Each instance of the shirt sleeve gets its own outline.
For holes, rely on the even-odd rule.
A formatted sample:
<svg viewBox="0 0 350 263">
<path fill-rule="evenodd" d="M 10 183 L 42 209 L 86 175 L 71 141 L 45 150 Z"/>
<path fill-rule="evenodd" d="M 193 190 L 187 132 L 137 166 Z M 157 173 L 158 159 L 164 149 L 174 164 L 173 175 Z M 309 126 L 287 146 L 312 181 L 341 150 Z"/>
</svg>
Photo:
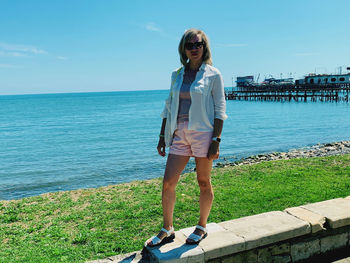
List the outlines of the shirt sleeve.
<svg viewBox="0 0 350 263">
<path fill-rule="evenodd" d="M 212 92 L 214 103 L 214 118 L 221 119 L 221 120 L 225 120 L 229 117 L 226 114 L 226 103 L 225 96 L 223 79 L 221 75 L 222 74 L 217 74 L 213 81 L 213 85 Z"/>
<path fill-rule="evenodd" d="M 168 97 L 165 101 L 165 105 L 163 110 L 161 114 L 161 117 L 162 119 L 167 118 L 167 115 L 170 110 L 171 101 L 172 99 L 172 86 L 171 88 L 173 81 L 174 77 L 174 73 L 173 71 L 171 78 L 171 83 Z"/>
</svg>

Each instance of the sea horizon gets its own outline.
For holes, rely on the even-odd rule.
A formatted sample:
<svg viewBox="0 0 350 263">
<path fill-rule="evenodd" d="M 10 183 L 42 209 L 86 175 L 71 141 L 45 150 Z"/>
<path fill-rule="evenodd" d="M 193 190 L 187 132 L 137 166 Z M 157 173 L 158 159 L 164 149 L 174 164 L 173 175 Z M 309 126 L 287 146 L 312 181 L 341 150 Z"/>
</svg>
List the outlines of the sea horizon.
<svg viewBox="0 0 350 263">
<path fill-rule="evenodd" d="M 2 96 L 17 96 L 36 95 L 44 95 L 67 94 L 73 94 L 92 93 L 107 93 L 126 92 L 133 92 L 152 91 L 169 91 L 169 89 L 147 89 L 141 90 L 124 90 L 106 91 L 81 91 L 73 92 L 75 91 L 69 92 L 57 92 L 39 93 L 30 93 L 12 94 L 0 94 L 0 98 Z M 228 91 L 228 89 L 237 88 L 235 87 L 224 87 L 225 91 Z"/>
</svg>

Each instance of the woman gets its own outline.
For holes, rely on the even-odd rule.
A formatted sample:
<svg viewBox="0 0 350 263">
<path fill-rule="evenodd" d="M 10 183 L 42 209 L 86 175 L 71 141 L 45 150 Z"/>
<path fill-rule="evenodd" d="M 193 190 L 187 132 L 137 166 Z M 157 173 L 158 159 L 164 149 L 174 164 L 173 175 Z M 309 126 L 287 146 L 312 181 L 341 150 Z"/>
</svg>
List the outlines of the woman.
<svg viewBox="0 0 350 263">
<path fill-rule="evenodd" d="M 175 202 L 175 189 L 181 173 L 185 167 L 191 156 L 195 157 L 197 179 L 200 189 L 200 218 L 194 232 L 186 240 L 186 244 L 197 244 L 207 236 L 206 224 L 211 208 L 214 196 L 210 178 L 213 159 L 218 159 L 220 138 L 224 120 L 228 117 L 225 113 L 226 104 L 222 76 L 216 68 L 212 67 L 211 54 L 208 39 L 203 30 L 191 29 L 185 32 L 180 41 L 178 50 L 183 67 L 173 72 L 170 91 L 162 116 L 163 120 L 157 148 L 159 154 L 165 157 L 165 146 L 170 146 L 163 182 L 162 195 L 163 219 L 163 227 L 158 235 L 148 240 L 145 244 L 151 247 L 166 243 L 175 238 L 173 223 L 173 213 Z"/>
</svg>

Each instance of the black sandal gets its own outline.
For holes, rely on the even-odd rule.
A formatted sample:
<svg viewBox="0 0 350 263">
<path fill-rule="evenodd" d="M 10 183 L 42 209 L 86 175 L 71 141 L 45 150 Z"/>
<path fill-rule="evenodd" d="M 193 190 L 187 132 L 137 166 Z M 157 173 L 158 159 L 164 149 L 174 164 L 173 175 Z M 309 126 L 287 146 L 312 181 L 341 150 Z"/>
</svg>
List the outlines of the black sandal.
<svg viewBox="0 0 350 263">
<path fill-rule="evenodd" d="M 170 230 L 167 230 L 164 228 L 161 229 L 162 232 L 166 233 L 166 236 L 162 239 L 158 238 L 158 236 L 155 236 L 151 238 L 151 242 L 150 243 L 146 242 L 145 246 L 152 247 L 153 247 L 165 244 L 170 242 L 175 238 L 175 234 L 173 226 Z"/>
<path fill-rule="evenodd" d="M 192 245 L 195 244 L 199 244 L 203 239 L 207 237 L 208 233 L 207 229 L 199 225 L 198 226 L 197 224 L 196 229 L 199 229 L 203 231 L 205 233 L 202 235 L 201 236 L 196 234 L 192 233 L 190 235 L 186 240 L 186 244 Z M 189 241 L 189 240 L 193 240 L 194 241 Z"/>
</svg>

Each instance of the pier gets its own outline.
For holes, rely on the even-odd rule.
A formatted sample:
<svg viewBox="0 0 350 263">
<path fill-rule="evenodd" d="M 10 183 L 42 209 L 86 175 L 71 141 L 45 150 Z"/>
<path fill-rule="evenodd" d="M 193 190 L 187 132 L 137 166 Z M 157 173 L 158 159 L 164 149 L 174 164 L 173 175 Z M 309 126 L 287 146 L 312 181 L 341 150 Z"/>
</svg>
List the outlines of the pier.
<svg viewBox="0 0 350 263">
<path fill-rule="evenodd" d="M 264 101 L 301 101 L 305 102 L 310 101 L 314 102 L 318 101 L 325 102 L 331 101 L 338 102 L 344 101 L 345 102 L 349 102 L 350 83 L 343 83 L 341 84 L 292 84 L 278 85 L 274 84 L 268 85 L 254 85 L 246 87 L 239 87 L 235 90 L 226 92 L 226 99 L 231 100 L 241 100 Z"/>
</svg>

